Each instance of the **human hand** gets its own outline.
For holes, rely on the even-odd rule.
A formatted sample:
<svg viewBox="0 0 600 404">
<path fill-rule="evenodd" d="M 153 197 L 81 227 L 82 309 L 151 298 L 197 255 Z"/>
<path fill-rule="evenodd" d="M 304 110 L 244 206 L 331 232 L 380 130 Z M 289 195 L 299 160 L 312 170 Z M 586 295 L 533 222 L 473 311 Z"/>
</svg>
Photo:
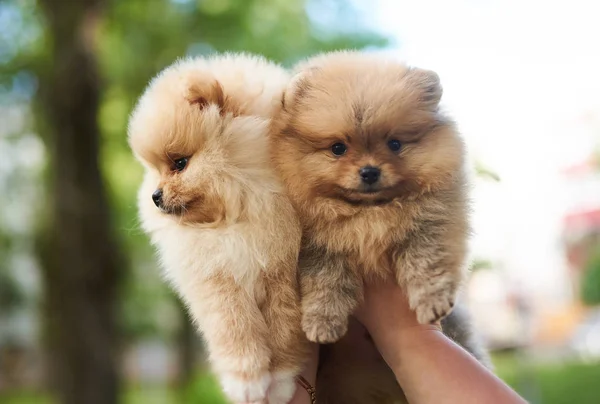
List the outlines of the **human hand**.
<svg viewBox="0 0 600 404">
<path fill-rule="evenodd" d="M 396 349 L 399 343 L 409 338 L 417 338 L 422 332 L 442 331 L 439 323 L 428 325 L 420 324 L 414 311 L 410 309 L 407 298 L 401 288 L 392 279 L 384 282 L 365 284 L 364 295 L 364 301 L 355 313 L 356 318 L 364 325 L 371 335 L 381 353 L 385 358 L 391 348 Z"/>
<path fill-rule="evenodd" d="M 387 281 L 365 284 L 364 292 L 364 300 L 362 304 L 355 313 L 358 320 L 372 333 L 378 333 L 387 331 L 391 328 L 398 329 L 407 329 L 421 325 L 417 320 L 415 312 L 410 309 L 407 299 L 402 289 L 392 280 L 385 280 Z M 439 323 L 433 325 L 434 329 L 440 329 Z M 425 329 L 432 329 L 429 325 Z"/>
<path fill-rule="evenodd" d="M 402 387 L 408 401 L 415 404 L 446 403 L 487 403 L 491 404 L 526 403 L 519 396 L 481 364 L 470 354 L 442 334 L 440 324 L 428 325 L 419 324 L 415 313 L 410 309 L 408 301 L 401 288 L 392 281 L 365 285 L 364 302 L 355 314 L 370 333 L 379 351 L 396 376 L 397 381 Z"/>
</svg>

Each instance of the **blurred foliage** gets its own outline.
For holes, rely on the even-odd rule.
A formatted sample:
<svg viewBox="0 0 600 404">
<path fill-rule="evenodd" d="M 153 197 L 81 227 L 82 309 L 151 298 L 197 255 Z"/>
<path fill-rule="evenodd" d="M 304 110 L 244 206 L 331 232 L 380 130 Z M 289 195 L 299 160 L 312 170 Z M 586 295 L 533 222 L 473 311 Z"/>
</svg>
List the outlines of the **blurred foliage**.
<svg viewBox="0 0 600 404">
<path fill-rule="evenodd" d="M 479 177 L 497 182 L 501 180 L 499 175 L 479 161 L 475 161 L 475 172 Z"/>
<path fill-rule="evenodd" d="M 0 266 L 0 314 L 11 311 L 25 304 L 26 300 L 26 294 L 22 287 L 4 266 Z M 1 253 L 0 254 L 0 259 L 4 258 Z"/>
<path fill-rule="evenodd" d="M 480 258 L 474 258 L 471 265 L 471 271 L 473 272 L 481 270 L 493 269 L 494 265 L 492 261 Z"/>
<path fill-rule="evenodd" d="M 591 256 L 584 268 L 581 287 L 582 298 L 585 303 L 591 305 L 595 305 L 600 304 L 600 248 L 597 248 L 595 252 Z"/>
<path fill-rule="evenodd" d="M 25 295 L 22 288 L 10 272 L 10 256 L 12 240 L 6 233 L 0 233 L 0 315 L 4 313 L 9 312 L 23 304 L 25 300 Z"/>
</svg>

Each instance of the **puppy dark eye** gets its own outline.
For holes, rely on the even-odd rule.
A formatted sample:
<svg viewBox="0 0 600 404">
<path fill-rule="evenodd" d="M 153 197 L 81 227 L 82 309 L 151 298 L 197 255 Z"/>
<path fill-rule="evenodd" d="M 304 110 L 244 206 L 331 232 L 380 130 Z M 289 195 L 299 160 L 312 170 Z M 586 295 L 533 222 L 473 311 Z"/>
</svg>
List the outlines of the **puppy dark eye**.
<svg viewBox="0 0 600 404">
<path fill-rule="evenodd" d="M 347 146 L 345 144 L 341 143 L 336 143 L 331 146 L 331 150 L 333 154 L 337 156 L 341 156 L 345 154 L 347 150 Z"/>
<path fill-rule="evenodd" d="M 388 141 L 387 144 L 390 150 L 396 152 L 400 150 L 402 146 L 401 142 L 395 139 L 392 139 Z"/>
<path fill-rule="evenodd" d="M 173 166 L 173 170 L 180 172 L 184 170 L 187 165 L 188 161 L 188 158 L 181 158 L 176 160 L 175 159 Z"/>
</svg>

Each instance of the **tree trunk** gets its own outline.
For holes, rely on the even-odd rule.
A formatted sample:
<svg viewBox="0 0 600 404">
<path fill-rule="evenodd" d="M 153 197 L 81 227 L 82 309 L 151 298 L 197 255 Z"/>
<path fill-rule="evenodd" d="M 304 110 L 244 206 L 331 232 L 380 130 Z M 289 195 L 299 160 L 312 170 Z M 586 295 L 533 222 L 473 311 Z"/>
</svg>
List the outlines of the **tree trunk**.
<svg viewBox="0 0 600 404">
<path fill-rule="evenodd" d="M 46 119 L 49 155 L 50 185 L 49 226 L 42 246 L 41 257 L 44 274 L 49 355 L 49 374 L 62 404 L 112 404 L 118 402 L 118 369 L 119 361 L 115 312 L 121 259 L 115 237 L 111 230 L 110 212 L 98 162 L 99 146 L 99 130 L 97 119 L 100 96 L 100 87 L 93 43 L 100 12 L 100 0 L 82 0 L 65 2 L 61 0 L 40 0 L 48 25 L 48 33 L 51 45 L 48 70 L 40 75 L 40 104 Z"/>
</svg>

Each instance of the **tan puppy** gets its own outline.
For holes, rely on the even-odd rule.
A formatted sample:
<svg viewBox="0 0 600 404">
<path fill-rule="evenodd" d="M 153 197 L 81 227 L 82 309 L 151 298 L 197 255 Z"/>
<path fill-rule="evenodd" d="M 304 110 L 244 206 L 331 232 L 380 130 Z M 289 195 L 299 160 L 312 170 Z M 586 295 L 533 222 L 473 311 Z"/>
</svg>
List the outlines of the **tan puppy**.
<svg viewBox="0 0 600 404">
<path fill-rule="evenodd" d="M 271 167 L 267 137 L 270 117 L 290 77 L 283 69 L 261 58 L 245 55 L 225 55 L 207 59 L 186 59 L 168 67 L 151 82 L 131 116 L 129 131 L 130 146 L 147 171 L 139 193 L 139 208 L 143 227 L 157 247 L 168 279 L 186 303 L 207 343 L 210 359 L 227 395 L 235 402 L 283 404 L 288 402 L 295 390 L 295 378 L 305 357 L 306 340 L 300 328 L 300 306 L 296 276 L 301 229 L 295 213 Z"/>
<path fill-rule="evenodd" d="M 276 133 L 274 151 L 275 159 L 303 222 L 305 234 L 301 266 L 304 329 L 311 340 L 319 342 L 334 342 L 345 333 L 348 316 L 360 301 L 363 279 L 378 280 L 392 274 L 407 293 L 411 308 L 415 309 L 420 323 L 433 323 L 449 314 L 453 306 L 457 289 L 464 276 L 468 233 L 466 185 L 463 144 L 452 121 L 441 113 L 438 106 L 442 91 L 437 75 L 432 72 L 407 67 L 399 63 L 358 53 L 342 52 L 317 57 L 307 62 L 293 81 L 283 101 L 283 109 L 274 122 Z"/>
<path fill-rule="evenodd" d="M 451 312 L 466 269 L 467 239 L 469 231 L 463 143 L 453 123 L 438 107 L 442 92 L 438 76 L 433 72 L 409 67 L 381 57 L 352 52 L 339 52 L 318 56 L 301 65 L 287 90 L 272 126 L 274 159 L 305 229 L 300 257 L 300 271 L 303 317 L 302 326 L 308 338 L 314 342 L 329 343 L 339 340 L 347 331 L 349 317 L 362 299 L 363 281 L 376 281 L 391 276 L 402 286 L 421 324 L 436 322 Z M 370 399 L 387 397 L 390 401 L 362 401 L 338 388 L 329 399 L 337 403 L 396 402 L 397 395 L 384 386 L 378 391 L 377 383 L 389 382 L 399 391 L 392 374 L 382 361 L 381 376 L 371 383 Z M 319 385 L 318 389 L 334 389 L 331 385 Z M 369 377 L 379 374 L 377 370 L 371 370 Z M 346 385 L 359 382 L 348 379 Z"/>
</svg>

